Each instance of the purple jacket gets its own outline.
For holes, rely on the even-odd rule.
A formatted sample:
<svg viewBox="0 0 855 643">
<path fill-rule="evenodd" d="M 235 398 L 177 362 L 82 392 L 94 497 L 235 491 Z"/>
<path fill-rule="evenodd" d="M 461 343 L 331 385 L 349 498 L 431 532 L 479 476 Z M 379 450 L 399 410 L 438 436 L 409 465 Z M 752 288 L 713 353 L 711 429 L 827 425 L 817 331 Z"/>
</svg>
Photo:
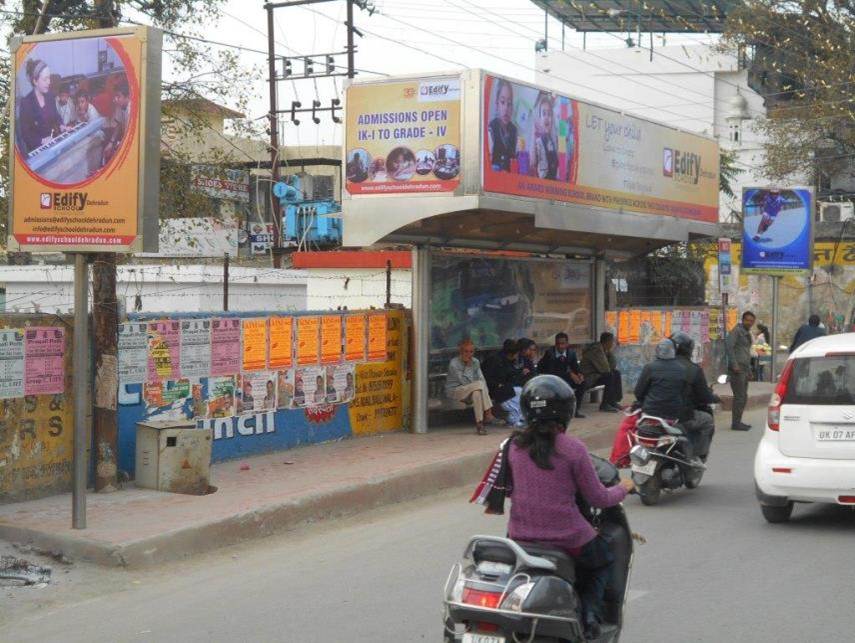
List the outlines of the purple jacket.
<svg viewBox="0 0 855 643">
<path fill-rule="evenodd" d="M 526 450 L 512 443 L 509 452 L 509 461 L 513 483 L 511 497 L 512 503 L 508 530 L 510 538 L 526 541 L 544 541 L 560 543 L 567 548 L 582 547 L 595 537 L 596 531 L 582 515 L 576 504 L 576 495 L 579 491 L 587 502 L 594 507 L 604 508 L 618 504 L 626 497 L 626 491 L 620 486 L 606 488 L 599 480 L 585 445 L 577 438 L 559 432 L 555 439 L 555 453 L 552 458 L 553 470 L 539 469 Z"/>
</svg>

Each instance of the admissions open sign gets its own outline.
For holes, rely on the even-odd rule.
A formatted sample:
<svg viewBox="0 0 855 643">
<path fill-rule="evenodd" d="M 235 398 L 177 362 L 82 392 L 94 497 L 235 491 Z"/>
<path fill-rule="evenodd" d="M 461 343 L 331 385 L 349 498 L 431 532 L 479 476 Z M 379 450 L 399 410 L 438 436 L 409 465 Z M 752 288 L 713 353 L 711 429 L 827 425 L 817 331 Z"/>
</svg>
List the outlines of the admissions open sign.
<svg viewBox="0 0 855 643">
<path fill-rule="evenodd" d="M 139 27 L 18 37 L 11 42 L 13 62 L 11 87 L 14 115 L 11 125 L 10 194 L 10 248 L 35 251 L 114 252 L 157 251 L 158 233 L 161 31 L 145 27 Z"/>
</svg>

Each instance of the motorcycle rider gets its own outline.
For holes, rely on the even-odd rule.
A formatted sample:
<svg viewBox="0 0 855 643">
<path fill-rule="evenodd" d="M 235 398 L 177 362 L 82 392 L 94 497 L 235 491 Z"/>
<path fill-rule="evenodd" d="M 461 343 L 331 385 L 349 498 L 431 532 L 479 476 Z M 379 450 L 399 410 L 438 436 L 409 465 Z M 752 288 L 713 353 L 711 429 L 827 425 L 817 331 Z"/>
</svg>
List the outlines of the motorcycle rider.
<svg viewBox="0 0 855 643">
<path fill-rule="evenodd" d="M 587 638 L 596 638 L 600 632 L 604 592 L 612 572 L 614 558 L 606 541 L 583 516 L 576 502 L 577 491 L 593 507 L 605 508 L 619 504 L 634 487 L 632 480 L 621 480 L 620 485 L 607 488 L 600 482 L 585 446 L 579 439 L 566 434 L 567 426 L 574 414 L 576 397 L 570 386 L 561 378 L 551 375 L 539 375 L 528 381 L 521 394 L 521 406 L 527 427 L 513 436 L 508 451 L 508 461 L 512 483 L 510 519 L 508 529 L 509 537 L 515 540 L 535 542 L 566 551 L 574 558 L 578 569 L 585 572 L 580 594 Z"/>
<path fill-rule="evenodd" d="M 693 455 L 698 458 L 705 463 L 715 428 L 711 404 L 720 402 L 720 398 L 714 393 L 708 385 L 702 368 L 691 360 L 694 348 L 694 340 L 686 332 L 678 331 L 671 335 L 670 339 L 674 342 L 676 350 L 676 359 L 687 371 L 687 379 L 690 383 L 689 396 L 690 408 L 684 410 L 683 415 L 679 418 L 692 444 Z"/>
</svg>

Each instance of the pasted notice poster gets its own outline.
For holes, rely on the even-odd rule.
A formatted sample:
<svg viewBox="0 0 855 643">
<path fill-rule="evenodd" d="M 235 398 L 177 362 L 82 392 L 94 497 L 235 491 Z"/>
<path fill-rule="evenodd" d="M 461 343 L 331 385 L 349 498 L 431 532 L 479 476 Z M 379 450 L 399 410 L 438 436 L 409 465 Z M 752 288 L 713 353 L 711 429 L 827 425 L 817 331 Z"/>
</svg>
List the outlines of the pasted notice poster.
<svg viewBox="0 0 855 643">
<path fill-rule="evenodd" d="M 325 368 L 317 366 L 296 369 L 294 376 L 294 393 L 292 405 L 296 407 L 306 407 L 322 405 L 326 402 L 326 387 Z"/>
<path fill-rule="evenodd" d="M 387 319 L 385 314 L 368 314 L 368 355 L 367 357 L 369 361 L 385 361 L 387 358 Z"/>
<path fill-rule="evenodd" d="M 269 367 L 272 369 L 288 369 L 292 364 L 292 359 L 293 339 L 292 335 L 293 321 L 292 317 L 271 317 L 269 320 Z"/>
<path fill-rule="evenodd" d="M 240 319 L 234 318 L 212 319 L 211 348 L 211 377 L 234 375 L 240 371 L 241 355 L 241 345 L 240 340 L 241 328 Z"/>
<path fill-rule="evenodd" d="M 120 323 L 118 337 L 118 375 L 120 384 L 141 384 L 147 381 L 148 367 L 148 337 L 146 324 L 141 322 Z"/>
<path fill-rule="evenodd" d="M 333 364 L 341 362 L 342 352 L 342 317 L 339 315 L 326 315 L 321 318 L 321 363 L 326 364 Z"/>
<path fill-rule="evenodd" d="M 339 365 L 330 365 L 326 367 L 326 388 L 327 392 L 326 401 L 330 403 L 343 403 L 351 401 L 355 394 L 355 364 L 341 364 Z"/>
<path fill-rule="evenodd" d="M 65 341 L 64 329 L 60 327 L 39 327 L 25 329 L 24 362 L 24 395 L 56 394 L 64 392 L 64 375 L 63 360 Z"/>
<path fill-rule="evenodd" d="M 294 394 L 295 372 L 292 368 L 287 370 L 279 370 L 277 373 L 277 409 L 286 409 L 293 408 Z"/>
<path fill-rule="evenodd" d="M 297 317 L 297 365 L 302 366 L 309 365 L 318 363 L 320 350 L 319 341 L 319 337 L 320 317 L 305 316 L 307 317 Z"/>
<path fill-rule="evenodd" d="M 267 318 L 242 319 L 243 343 L 242 369 L 248 372 L 261 370 L 267 367 Z"/>
<path fill-rule="evenodd" d="M 178 321 L 160 321 L 148 323 L 147 329 L 148 341 L 148 382 L 155 383 L 165 380 L 176 380 L 180 378 L 180 325 Z"/>
<path fill-rule="evenodd" d="M 24 336 L 21 329 L 5 329 L 0 332 L 0 399 L 20 398 L 24 396 Z"/>
<path fill-rule="evenodd" d="M 207 417 L 212 418 L 228 417 L 235 414 L 235 390 L 236 386 L 235 381 L 236 375 L 212 377 L 208 379 L 209 397 L 207 407 Z"/>
<path fill-rule="evenodd" d="M 237 405 L 239 413 L 254 413 L 275 410 L 276 406 L 276 373 L 267 371 L 255 371 L 238 376 L 240 384 L 236 392 Z"/>
<path fill-rule="evenodd" d="M 209 377 L 211 369 L 211 321 L 207 319 L 201 320 L 187 320 L 181 321 L 180 351 L 180 358 L 182 375 L 186 377 Z"/>
<path fill-rule="evenodd" d="M 358 362 L 365 361 L 366 357 L 366 334 L 367 320 L 365 315 L 351 315 L 346 318 L 345 325 L 345 359 L 349 362 Z"/>
<path fill-rule="evenodd" d="M 619 342 L 626 344 L 630 344 L 630 319 L 629 312 L 625 310 L 619 312 L 618 321 L 618 334 Z"/>
</svg>

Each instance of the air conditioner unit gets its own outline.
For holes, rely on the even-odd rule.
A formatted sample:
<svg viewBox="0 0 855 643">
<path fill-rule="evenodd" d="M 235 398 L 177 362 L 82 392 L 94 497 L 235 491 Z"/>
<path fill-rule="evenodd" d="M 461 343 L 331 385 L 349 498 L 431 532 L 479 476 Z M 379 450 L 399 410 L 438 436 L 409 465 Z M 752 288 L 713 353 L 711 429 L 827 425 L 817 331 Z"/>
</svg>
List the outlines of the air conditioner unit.
<svg viewBox="0 0 855 643">
<path fill-rule="evenodd" d="M 851 202 L 819 202 L 818 215 L 818 222 L 838 223 L 848 221 L 855 220 L 855 205 Z"/>
</svg>

